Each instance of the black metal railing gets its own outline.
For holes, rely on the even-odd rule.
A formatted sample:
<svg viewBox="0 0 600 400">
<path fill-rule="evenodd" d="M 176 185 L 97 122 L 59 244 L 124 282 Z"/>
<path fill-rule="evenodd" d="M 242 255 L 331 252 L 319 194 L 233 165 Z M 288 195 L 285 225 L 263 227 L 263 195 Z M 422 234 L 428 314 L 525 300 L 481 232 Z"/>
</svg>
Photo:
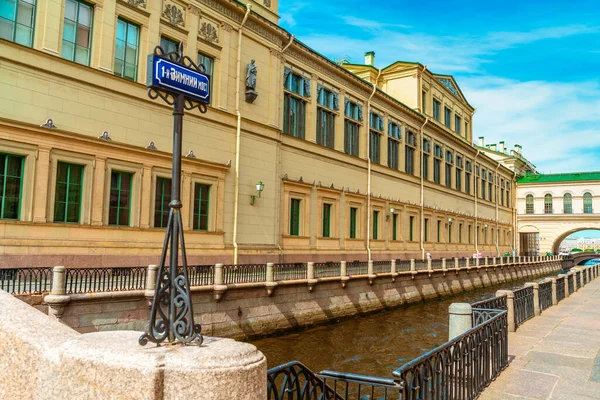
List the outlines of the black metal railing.
<svg viewBox="0 0 600 400">
<path fill-rule="evenodd" d="M 245 283 L 262 282 L 266 282 L 266 264 L 241 264 L 237 265 L 223 265 L 223 283 L 226 284 Z"/>
<path fill-rule="evenodd" d="M 494 297 L 476 302 L 471 304 L 471 308 L 486 309 L 494 309 L 507 310 L 507 295 L 503 295 L 498 297 Z"/>
<path fill-rule="evenodd" d="M 397 272 L 410 271 L 411 269 L 411 261 L 409 260 L 396 259 L 396 270 Z"/>
<path fill-rule="evenodd" d="M 415 260 L 415 270 L 419 271 L 420 270 L 427 270 L 428 268 L 428 261 L 426 260 Z"/>
<path fill-rule="evenodd" d="M 583 285 L 586 285 L 588 281 L 588 274 L 587 270 L 583 270 L 582 273 L 582 277 Z"/>
<path fill-rule="evenodd" d="M 354 261 L 350 262 L 347 262 L 346 266 L 346 270 L 347 276 L 363 275 L 367 275 L 368 273 L 368 262 L 366 261 Z"/>
<path fill-rule="evenodd" d="M 432 260 L 431 261 L 431 266 L 433 270 L 443 269 L 443 260 L 441 259 L 434 259 Z"/>
<path fill-rule="evenodd" d="M 65 270 L 65 294 L 77 294 L 107 292 L 137 290 L 144 290 L 146 283 L 147 267 L 113 267 L 109 268 L 69 268 Z"/>
<path fill-rule="evenodd" d="M 514 291 L 514 310 L 515 324 L 517 327 L 521 325 L 528 320 L 534 316 L 534 295 L 532 286 L 528 286 Z"/>
<path fill-rule="evenodd" d="M 273 275 L 275 281 L 298 280 L 307 279 L 307 267 L 305 263 L 279 263 L 273 265 Z"/>
<path fill-rule="evenodd" d="M 326 262 L 324 263 L 314 263 L 314 277 L 316 278 L 339 277 L 341 274 L 341 262 Z"/>
<path fill-rule="evenodd" d="M 391 273 L 391 261 L 389 260 L 382 260 L 380 261 L 373 261 L 373 272 L 376 274 Z"/>
<path fill-rule="evenodd" d="M 549 282 L 544 282 L 539 284 L 539 289 L 538 293 L 539 299 L 539 304 L 540 312 L 552 306 L 552 281 L 547 281 Z"/>
<path fill-rule="evenodd" d="M 582 282 L 581 271 L 577 271 L 576 274 L 576 279 L 577 287 L 580 288 L 582 287 Z"/>
<path fill-rule="evenodd" d="M 569 294 L 572 294 L 574 291 L 574 275 L 569 274 L 567 279 L 568 283 L 568 286 Z"/>
<path fill-rule="evenodd" d="M 489 310 L 490 319 L 396 370 L 392 374 L 399 379 L 399 384 L 404 387 L 402 399 L 411 400 L 474 399 L 508 366 L 508 329 L 507 310 Z"/>
<path fill-rule="evenodd" d="M 18 295 L 21 294 L 38 294 L 50 291 L 52 286 L 52 268 L 48 267 L 23 267 L 19 268 L 4 268 L 0 269 L 0 289 L 9 293 Z"/>
<path fill-rule="evenodd" d="M 559 302 L 565 298 L 565 288 L 566 280 L 563 278 L 561 278 L 556 280 L 556 290 L 557 302 Z"/>
<path fill-rule="evenodd" d="M 464 258 L 458 258 L 459 263 L 459 267 L 462 268 L 467 266 L 467 258 L 462 257 Z"/>
<path fill-rule="evenodd" d="M 214 265 L 192 265 L 188 267 L 188 278 L 190 286 L 205 286 L 214 284 Z"/>
</svg>

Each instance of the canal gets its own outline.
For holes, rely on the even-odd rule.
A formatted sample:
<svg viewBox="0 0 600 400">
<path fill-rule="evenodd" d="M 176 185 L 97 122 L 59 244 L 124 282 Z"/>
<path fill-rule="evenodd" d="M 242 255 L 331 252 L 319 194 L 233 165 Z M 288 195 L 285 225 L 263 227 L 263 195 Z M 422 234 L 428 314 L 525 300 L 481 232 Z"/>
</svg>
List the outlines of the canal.
<svg viewBox="0 0 600 400">
<path fill-rule="evenodd" d="M 470 303 L 492 297 L 499 289 L 514 289 L 522 287 L 525 282 L 533 280 L 529 278 L 475 290 L 455 296 L 442 298 L 345 320 L 279 336 L 261 339 L 251 342 L 266 356 L 269 368 L 297 359 L 313 371 L 330 370 L 388 377 L 394 369 L 446 342 L 448 338 L 448 308 L 451 303 L 458 302 Z M 545 277 L 532 279 L 538 281 Z"/>
</svg>

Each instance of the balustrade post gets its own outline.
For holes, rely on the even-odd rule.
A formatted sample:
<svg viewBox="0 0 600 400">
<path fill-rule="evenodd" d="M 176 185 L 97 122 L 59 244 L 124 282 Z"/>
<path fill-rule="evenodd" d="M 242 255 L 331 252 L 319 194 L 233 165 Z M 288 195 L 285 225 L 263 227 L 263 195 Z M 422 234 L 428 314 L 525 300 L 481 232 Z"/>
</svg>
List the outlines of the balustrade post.
<svg viewBox="0 0 600 400">
<path fill-rule="evenodd" d="M 465 267 L 468 268 L 470 267 L 470 260 L 467 256 L 465 259 Z"/>
<path fill-rule="evenodd" d="M 475 260 L 475 266 L 479 267 L 478 266 L 480 265 L 480 259 L 478 256 Z"/>
<path fill-rule="evenodd" d="M 559 274 L 557 277 L 557 285 L 562 284 L 564 288 L 564 298 L 570 297 L 569 296 L 569 290 L 568 286 L 567 275 L 565 274 Z"/>
<path fill-rule="evenodd" d="M 266 264 L 266 279 L 265 286 L 267 293 L 268 297 L 272 295 L 276 286 L 278 285 L 276 281 L 275 283 L 274 276 L 274 263 L 271 262 Z"/>
<path fill-rule="evenodd" d="M 144 296 L 148 302 L 148 307 L 151 308 L 153 296 L 154 296 L 154 292 L 156 288 L 157 275 L 158 269 L 158 265 L 153 264 L 148 266 L 145 288 Z"/>
<path fill-rule="evenodd" d="M 410 271 L 412 272 L 416 272 L 415 259 L 410 259 Z"/>
<path fill-rule="evenodd" d="M 432 271 L 432 261 L 433 260 L 429 259 L 427 261 L 427 269 L 428 271 Z"/>
<path fill-rule="evenodd" d="M 57 320 L 61 320 L 65 307 L 70 300 L 70 296 L 66 294 L 65 286 L 66 280 L 66 270 L 64 266 L 54 266 L 52 273 L 52 286 L 50 294 L 44 297 L 44 300 L 48 306 L 48 315 L 55 317 Z"/>
<path fill-rule="evenodd" d="M 541 312 L 540 313 L 539 296 L 539 284 L 537 283 L 533 283 L 529 282 L 524 285 L 526 287 L 533 287 L 533 294 L 534 312 L 534 316 L 539 316 Z"/>
<path fill-rule="evenodd" d="M 510 332 L 516 332 L 515 316 L 514 299 L 514 295 L 513 291 L 507 290 L 498 290 L 496 293 L 496 297 L 500 297 L 506 295 L 507 310 L 508 330 Z"/>
<path fill-rule="evenodd" d="M 351 278 L 347 276 L 347 262 L 345 261 L 341 261 L 340 264 L 340 279 L 342 287 L 345 288 L 347 283 L 350 279 Z"/>
<path fill-rule="evenodd" d="M 307 279 L 310 280 L 314 279 L 314 262 L 307 262 Z"/>
<path fill-rule="evenodd" d="M 467 331 L 472 328 L 472 306 L 468 303 L 452 303 L 449 307 L 449 329 L 448 340 L 451 340 Z"/>
<path fill-rule="evenodd" d="M 391 261 L 391 274 L 394 275 L 396 274 L 396 260 L 394 259 L 392 260 Z"/>
<path fill-rule="evenodd" d="M 573 274 L 573 278 L 574 286 L 573 284 L 574 289 L 573 293 L 578 291 L 578 281 L 576 272 L 570 272 L 570 274 Z"/>
<path fill-rule="evenodd" d="M 441 261 L 442 259 L 442 270 L 445 271 L 447 270 L 446 265 L 446 258 L 442 258 Z"/>
<path fill-rule="evenodd" d="M 549 278 L 549 279 L 552 283 L 552 305 L 556 305 L 558 304 L 557 293 L 557 280 L 554 278 Z"/>
<path fill-rule="evenodd" d="M 214 267 L 214 280 L 213 293 L 214 297 L 217 302 L 221 300 L 224 294 L 227 290 L 227 285 L 224 284 L 223 273 L 223 263 L 217 263 Z"/>
<path fill-rule="evenodd" d="M 369 276 L 374 275 L 373 262 L 372 260 L 368 260 L 368 269 L 367 273 Z"/>
<path fill-rule="evenodd" d="M 454 265 L 455 269 L 459 270 L 458 269 L 460 268 L 459 264 L 459 260 L 456 256 L 454 259 Z"/>
<path fill-rule="evenodd" d="M 488 266 L 488 257 L 487 255 L 484 259 L 484 265 L 487 266 Z"/>
<path fill-rule="evenodd" d="M 495 265 L 496 265 L 496 257 L 493 257 L 492 260 L 492 264 Z"/>
</svg>

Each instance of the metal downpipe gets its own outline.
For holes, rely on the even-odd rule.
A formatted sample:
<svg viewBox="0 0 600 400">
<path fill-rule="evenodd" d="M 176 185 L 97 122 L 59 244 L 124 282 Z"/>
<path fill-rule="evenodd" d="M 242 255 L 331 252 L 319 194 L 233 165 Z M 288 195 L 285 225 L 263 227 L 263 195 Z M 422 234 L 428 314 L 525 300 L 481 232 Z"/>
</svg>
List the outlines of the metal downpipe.
<svg viewBox="0 0 600 400">
<path fill-rule="evenodd" d="M 496 180 L 496 184 L 494 185 L 496 193 L 495 192 L 496 208 L 496 237 L 495 244 L 497 252 L 497 257 L 500 257 L 500 253 L 498 241 L 499 241 L 499 209 L 498 188 L 498 181 L 499 183 L 497 172 L 501 165 L 499 161 L 498 164 L 495 170 L 495 174 L 494 176 Z"/>
<path fill-rule="evenodd" d="M 424 194 L 423 157 L 423 153 L 424 151 L 423 146 L 424 126 L 429 122 L 429 118 L 426 116 L 423 124 L 420 129 L 420 176 L 420 206 L 421 210 L 420 215 L 421 215 L 420 222 L 420 247 L 423 261 L 425 259 L 424 236 Z"/>
<path fill-rule="evenodd" d="M 475 253 L 479 256 L 478 245 L 478 195 L 479 191 L 477 186 L 477 174 L 475 173 L 474 180 L 474 196 L 475 200 L 474 203 L 475 225 Z M 475 171 L 477 171 L 477 158 L 480 154 L 480 150 L 477 150 L 474 160 Z"/>
<path fill-rule="evenodd" d="M 367 249 L 368 261 L 371 261 L 370 234 L 371 236 L 371 170 L 370 147 L 370 127 L 371 105 L 371 100 L 377 89 L 377 85 L 381 72 L 379 68 L 378 73 L 376 80 L 373 85 L 373 90 L 371 94 L 368 99 L 367 106 L 367 120 L 366 124 L 367 128 L 367 185 Z"/>
</svg>

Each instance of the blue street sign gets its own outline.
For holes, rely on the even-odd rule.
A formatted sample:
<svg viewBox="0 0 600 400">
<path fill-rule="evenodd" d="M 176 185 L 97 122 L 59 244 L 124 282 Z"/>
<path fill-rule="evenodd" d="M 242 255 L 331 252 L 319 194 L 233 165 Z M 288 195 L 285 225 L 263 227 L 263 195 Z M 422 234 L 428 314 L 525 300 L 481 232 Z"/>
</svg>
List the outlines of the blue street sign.
<svg viewBox="0 0 600 400">
<path fill-rule="evenodd" d="M 167 91 L 173 94 L 182 94 L 192 100 L 204 103 L 210 103 L 210 77 L 207 75 L 152 54 L 148 55 L 147 72 L 147 79 L 146 86 L 162 90 Z"/>
</svg>

